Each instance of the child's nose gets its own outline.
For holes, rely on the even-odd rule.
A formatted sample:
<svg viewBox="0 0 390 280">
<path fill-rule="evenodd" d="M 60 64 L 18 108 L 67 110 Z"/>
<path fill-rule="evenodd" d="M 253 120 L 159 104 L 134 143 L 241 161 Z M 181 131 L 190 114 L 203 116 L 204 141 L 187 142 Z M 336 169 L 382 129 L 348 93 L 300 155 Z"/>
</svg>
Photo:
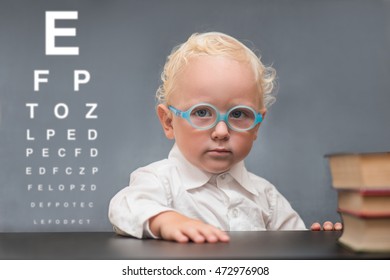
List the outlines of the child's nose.
<svg viewBox="0 0 390 280">
<path fill-rule="evenodd" d="M 221 121 L 217 123 L 213 130 L 212 135 L 211 135 L 213 139 L 229 139 L 230 135 L 229 128 L 225 122 L 223 121 Z"/>
</svg>

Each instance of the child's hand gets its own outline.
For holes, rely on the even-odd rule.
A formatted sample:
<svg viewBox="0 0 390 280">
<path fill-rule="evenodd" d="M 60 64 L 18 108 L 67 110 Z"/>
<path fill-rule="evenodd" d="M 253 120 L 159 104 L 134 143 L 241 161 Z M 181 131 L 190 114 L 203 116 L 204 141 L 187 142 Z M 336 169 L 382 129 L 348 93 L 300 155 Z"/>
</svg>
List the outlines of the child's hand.
<svg viewBox="0 0 390 280">
<path fill-rule="evenodd" d="M 324 222 L 322 227 L 324 231 L 334 231 L 332 230 L 338 231 L 342 230 L 343 226 L 340 222 L 338 222 L 334 224 L 332 222 L 328 221 Z M 320 223 L 317 222 L 312 224 L 310 229 L 313 231 L 319 231 L 321 230 L 321 226 Z"/>
<path fill-rule="evenodd" d="M 229 242 L 229 236 L 224 232 L 211 225 L 206 224 L 201 221 L 189 218 L 173 211 L 168 211 L 159 214 L 149 220 L 150 229 L 155 235 L 167 240 L 178 241 L 176 242 L 185 243 L 191 241 L 198 243 L 203 243 L 207 242 L 211 243 L 222 242 Z"/>
</svg>

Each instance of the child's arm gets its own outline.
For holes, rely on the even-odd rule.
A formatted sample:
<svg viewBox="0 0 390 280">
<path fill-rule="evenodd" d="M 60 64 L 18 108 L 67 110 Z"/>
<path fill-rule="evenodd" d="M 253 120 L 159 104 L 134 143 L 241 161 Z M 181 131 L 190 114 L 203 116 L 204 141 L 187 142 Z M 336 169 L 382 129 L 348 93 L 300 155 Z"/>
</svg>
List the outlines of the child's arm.
<svg viewBox="0 0 390 280">
<path fill-rule="evenodd" d="M 338 231 L 342 230 L 343 226 L 342 225 L 340 222 L 338 222 L 334 224 L 332 222 L 328 221 L 327 221 L 325 222 L 324 222 L 322 227 L 324 231 L 330 231 L 334 230 Z M 319 231 L 321 230 L 321 226 L 320 223 L 316 222 L 312 224 L 310 229 L 313 231 Z"/>
<path fill-rule="evenodd" d="M 152 233 L 157 236 L 163 238 L 161 239 L 176 241 L 182 243 L 190 241 L 197 243 L 202 243 L 207 242 L 211 243 L 222 242 L 229 242 L 229 236 L 224 232 L 211 225 L 206 224 L 201 221 L 189 218 L 174 211 L 165 211 L 153 217 L 149 221 L 149 227 Z"/>
</svg>

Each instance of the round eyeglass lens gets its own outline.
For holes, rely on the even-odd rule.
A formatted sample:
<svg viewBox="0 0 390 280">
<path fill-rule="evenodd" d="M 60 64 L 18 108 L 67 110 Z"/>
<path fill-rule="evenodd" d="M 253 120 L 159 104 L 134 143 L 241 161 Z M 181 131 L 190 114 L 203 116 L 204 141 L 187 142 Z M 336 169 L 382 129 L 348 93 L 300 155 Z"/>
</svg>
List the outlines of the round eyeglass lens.
<svg viewBox="0 0 390 280">
<path fill-rule="evenodd" d="M 228 119 L 229 125 L 233 128 L 235 128 L 241 130 L 245 130 L 251 128 L 254 123 L 256 118 L 256 114 L 255 111 L 249 108 L 245 107 L 233 107 L 228 113 Z"/>
<path fill-rule="evenodd" d="M 195 127 L 202 128 L 206 128 L 213 125 L 216 122 L 217 114 L 216 110 L 212 107 L 207 105 L 200 105 L 193 107 L 190 113 L 190 118 L 191 122 Z"/>
</svg>

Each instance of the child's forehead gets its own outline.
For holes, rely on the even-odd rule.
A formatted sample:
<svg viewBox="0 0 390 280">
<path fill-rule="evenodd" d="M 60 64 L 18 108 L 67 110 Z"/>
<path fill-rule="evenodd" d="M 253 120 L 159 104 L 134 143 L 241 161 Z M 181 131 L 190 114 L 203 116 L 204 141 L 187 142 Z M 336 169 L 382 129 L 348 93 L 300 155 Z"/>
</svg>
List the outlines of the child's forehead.
<svg viewBox="0 0 390 280">
<path fill-rule="evenodd" d="M 222 54 L 213 54 L 215 55 L 207 54 L 195 54 L 187 57 L 185 67 L 191 66 L 192 65 L 213 64 L 221 64 L 221 62 L 237 64 L 241 64 L 243 66 L 247 67 L 251 67 L 251 66 L 248 59 L 245 59 L 241 57 L 237 57 L 232 55 Z"/>
<path fill-rule="evenodd" d="M 251 88 L 257 87 L 257 83 L 256 76 L 250 64 L 245 62 L 235 60 L 230 58 L 218 56 L 198 56 L 190 59 L 176 78 L 175 82 L 178 86 L 187 88 L 192 87 L 208 90 L 225 88 L 227 90 L 231 89 L 244 90 Z"/>
<path fill-rule="evenodd" d="M 253 107 L 260 102 L 261 96 L 258 85 L 256 81 L 253 73 L 249 66 L 233 60 L 219 57 L 204 56 L 195 58 L 187 63 L 185 70 L 178 76 L 176 83 L 176 89 L 172 101 L 180 103 L 186 108 L 197 103 L 223 104 L 223 107 L 239 105 L 247 105 Z"/>
<path fill-rule="evenodd" d="M 181 78 L 186 80 L 191 79 L 202 79 L 211 82 L 217 79 L 224 80 L 227 82 L 237 80 L 234 78 L 244 79 L 248 81 L 248 83 L 256 83 L 256 76 L 252 66 L 249 62 L 245 61 L 241 61 L 230 57 L 222 56 L 203 55 L 201 56 L 194 56 L 189 58 L 184 66 L 178 76 Z"/>
</svg>

